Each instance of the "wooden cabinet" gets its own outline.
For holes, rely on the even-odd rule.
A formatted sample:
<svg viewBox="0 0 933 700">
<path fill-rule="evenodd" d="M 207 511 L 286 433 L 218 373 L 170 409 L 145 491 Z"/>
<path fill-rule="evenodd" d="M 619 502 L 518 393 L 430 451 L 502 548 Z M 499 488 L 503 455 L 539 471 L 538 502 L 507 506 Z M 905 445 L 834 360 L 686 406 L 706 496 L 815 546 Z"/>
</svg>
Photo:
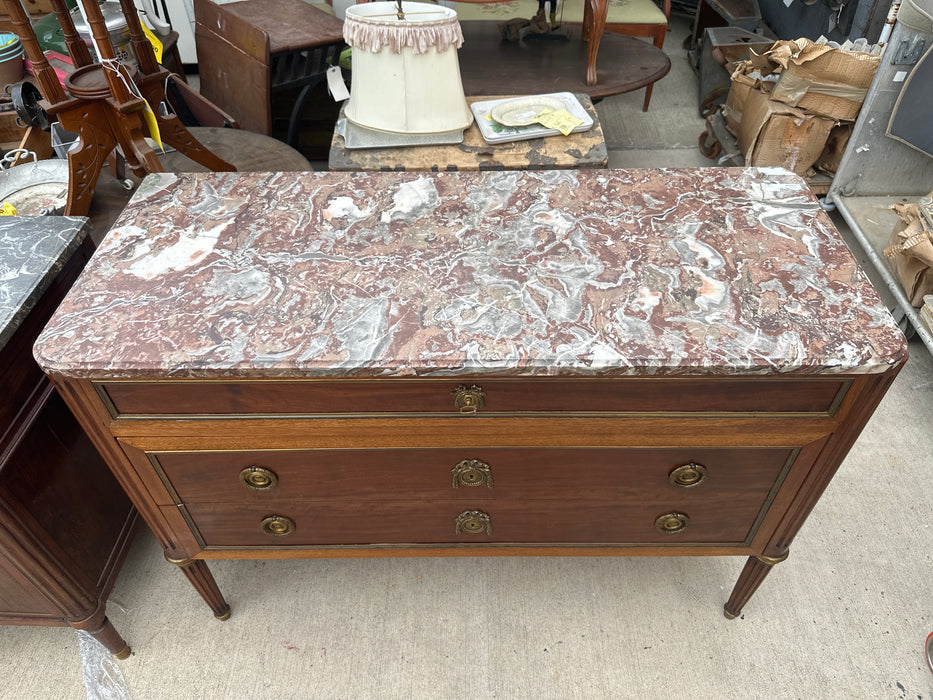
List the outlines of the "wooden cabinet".
<svg viewBox="0 0 933 700">
<path fill-rule="evenodd" d="M 106 599 L 120 568 L 136 517 L 134 508 L 85 434 L 31 356 L 32 343 L 92 253 L 85 219 L 58 217 L 8 217 L 0 223 L 0 239 L 6 268 L 17 273 L 4 279 L 1 312 L 4 316 L 0 377 L 6 396 L 0 410 L 0 624 L 68 625 L 88 631 L 120 658 L 128 656 L 130 649 L 110 623 L 105 614 Z"/>
<path fill-rule="evenodd" d="M 907 356 L 904 340 L 801 179 L 778 171 L 704 169 L 689 171 L 378 175 L 306 174 L 283 190 L 271 175 L 154 176 L 103 244 L 93 266 L 39 339 L 37 357 L 62 390 L 166 550 L 220 618 L 230 612 L 204 561 L 212 558 L 485 555 L 743 555 L 750 559 L 724 611 L 736 616 L 772 566 L 786 557 L 791 542 Z M 209 195 L 208 212 L 179 216 L 174 204 Z M 133 336 L 116 340 L 106 331 L 138 318 Z M 767 202 L 748 192 L 770 192 Z"/>
</svg>

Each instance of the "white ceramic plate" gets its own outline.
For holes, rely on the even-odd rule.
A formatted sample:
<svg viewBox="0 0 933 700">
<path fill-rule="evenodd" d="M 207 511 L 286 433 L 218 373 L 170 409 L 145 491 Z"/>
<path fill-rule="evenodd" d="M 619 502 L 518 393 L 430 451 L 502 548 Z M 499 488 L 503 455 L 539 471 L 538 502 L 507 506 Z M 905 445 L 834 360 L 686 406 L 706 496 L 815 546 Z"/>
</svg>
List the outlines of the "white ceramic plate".
<svg viewBox="0 0 933 700">
<path fill-rule="evenodd" d="M 566 109 L 564 102 L 557 98 L 539 95 L 519 98 L 501 103 L 492 109 L 490 114 L 495 121 L 507 126 L 525 126 L 535 123 L 537 115 L 546 110 L 557 110 Z"/>
</svg>

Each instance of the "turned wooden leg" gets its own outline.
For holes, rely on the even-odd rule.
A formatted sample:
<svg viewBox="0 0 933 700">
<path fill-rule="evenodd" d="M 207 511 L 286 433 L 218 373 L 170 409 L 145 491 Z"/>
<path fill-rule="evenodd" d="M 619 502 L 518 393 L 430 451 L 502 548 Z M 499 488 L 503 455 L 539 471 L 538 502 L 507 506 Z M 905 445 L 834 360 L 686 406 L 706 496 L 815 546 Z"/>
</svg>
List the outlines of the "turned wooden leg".
<svg viewBox="0 0 933 700">
<path fill-rule="evenodd" d="M 183 573 L 208 605 L 219 620 L 226 621 L 231 616 L 230 607 L 223 597 L 205 561 L 188 558 L 180 559 L 172 559 L 166 551 L 164 556 L 168 562 L 180 567 Z"/>
<path fill-rule="evenodd" d="M 749 558 L 733 590 L 730 598 L 724 606 L 724 615 L 729 619 L 733 619 L 739 615 L 742 609 L 770 572 L 774 565 L 783 561 L 788 557 L 789 551 L 778 557 L 770 557 L 762 555 L 754 556 Z"/>
<path fill-rule="evenodd" d="M 586 79 L 586 85 L 594 85 L 597 81 L 596 60 L 601 39 L 605 26 L 608 7 L 608 0 L 586 0 L 587 4 L 592 3 L 589 25 L 584 28 L 587 44 Z"/>
<path fill-rule="evenodd" d="M 129 657 L 131 653 L 131 649 L 106 616 L 104 605 L 103 604 L 89 617 L 80 621 L 68 621 L 73 628 L 86 631 L 90 634 L 118 659 L 123 660 Z"/>
</svg>

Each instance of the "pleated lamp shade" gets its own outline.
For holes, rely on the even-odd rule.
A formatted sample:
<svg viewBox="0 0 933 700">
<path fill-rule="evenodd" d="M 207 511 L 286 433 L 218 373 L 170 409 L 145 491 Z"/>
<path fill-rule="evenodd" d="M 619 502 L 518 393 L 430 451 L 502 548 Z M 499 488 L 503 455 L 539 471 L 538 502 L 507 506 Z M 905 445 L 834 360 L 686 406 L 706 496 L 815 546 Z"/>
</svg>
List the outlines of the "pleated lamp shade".
<svg viewBox="0 0 933 700">
<path fill-rule="evenodd" d="M 398 19 L 396 2 L 374 2 L 349 6 L 344 23 L 344 36 L 352 51 L 351 96 L 345 112 L 347 119 L 361 127 L 397 133 L 428 134 L 464 129 L 472 123 L 472 115 L 464 96 L 457 53 L 464 40 L 456 14 L 452 9 L 426 3 L 402 2 L 404 19 Z"/>
</svg>

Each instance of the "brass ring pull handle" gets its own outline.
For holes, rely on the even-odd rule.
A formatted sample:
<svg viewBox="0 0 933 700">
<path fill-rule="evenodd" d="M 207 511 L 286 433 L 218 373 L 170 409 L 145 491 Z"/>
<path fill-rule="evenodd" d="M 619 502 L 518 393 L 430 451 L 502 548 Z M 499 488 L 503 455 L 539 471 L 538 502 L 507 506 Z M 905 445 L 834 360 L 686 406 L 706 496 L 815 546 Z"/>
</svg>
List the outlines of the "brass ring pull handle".
<svg viewBox="0 0 933 700">
<path fill-rule="evenodd" d="M 660 516 L 656 521 L 655 526 L 660 532 L 670 534 L 675 534 L 683 531 L 689 524 L 689 517 L 681 513 L 671 513 Z"/>
<path fill-rule="evenodd" d="M 264 533 L 274 536 L 284 536 L 290 534 L 295 530 L 296 526 L 294 521 L 286 517 L 282 516 L 273 515 L 265 518 L 261 521 L 261 528 Z"/>
<path fill-rule="evenodd" d="M 459 385 L 451 392 L 454 397 L 455 407 L 462 413 L 476 413 L 478 409 L 484 406 L 486 394 L 482 388 L 476 385 Z"/>
<path fill-rule="evenodd" d="M 692 488 L 698 486 L 705 478 L 707 474 L 707 470 L 704 466 L 692 462 L 675 468 L 669 475 L 669 483 L 675 487 L 684 488 Z"/>
<path fill-rule="evenodd" d="M 490 465 L 480 460 L 472 459 L 468 459 L 460 462 L 451 469 L 453 477 L 452 486 L 454 488 L 461 486 L 480 486 L 484 484 L 489 488 L 493 488 L 493 479 Z"/>
<path fill-rule="evenodd" d="M 461 513 L 456 519 L 455 530 L 456 534 L 477 534 L 485 532 L 488 535 L 492 535 L 492 526 L 490 516 L 485 512 L 478 510 L 469 510 Z"/>
<path fill-rule="evenodd" d="M 239 474 L 239 479 L 242 484 L 253 490 L 268 490 L 276 486 L 277 482 L 277 475 L 272 471 L 266 468 L 254 465 L 252 465 L 243 469 Z"/>
</svg>

